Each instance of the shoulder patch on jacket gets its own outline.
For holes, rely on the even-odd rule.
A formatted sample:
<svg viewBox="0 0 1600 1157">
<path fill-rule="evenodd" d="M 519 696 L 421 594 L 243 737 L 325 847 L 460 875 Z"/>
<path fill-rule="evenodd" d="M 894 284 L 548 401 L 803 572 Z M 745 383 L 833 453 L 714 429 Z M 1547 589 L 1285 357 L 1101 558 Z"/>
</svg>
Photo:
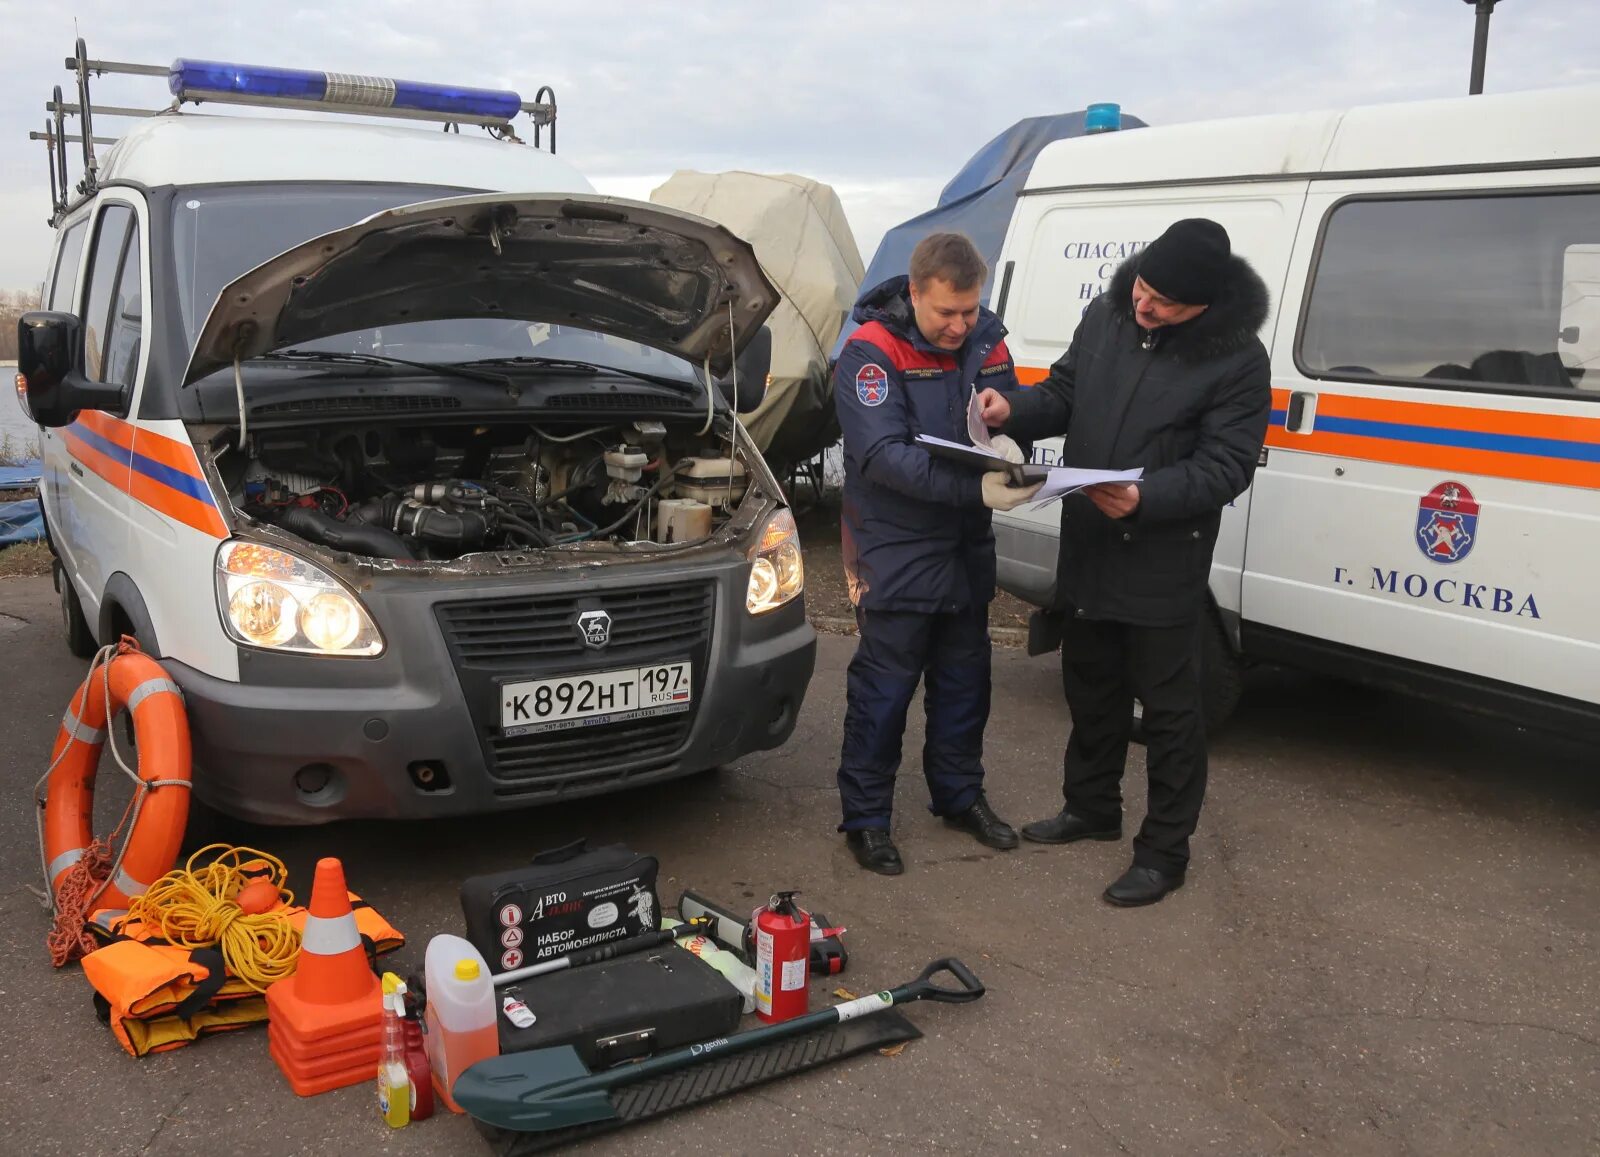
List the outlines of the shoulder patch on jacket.
<svg viewBox="0 0 1600 1157">
<path fill-rule="evenodd" d="M 887 398 L 889 385 L 887 372 L 880 365 L 870 362 L 860 367 L 855 376 L 855 385 L 858 398 L 864 406 L 874 407 L 880 405 Z"/>
</svg>

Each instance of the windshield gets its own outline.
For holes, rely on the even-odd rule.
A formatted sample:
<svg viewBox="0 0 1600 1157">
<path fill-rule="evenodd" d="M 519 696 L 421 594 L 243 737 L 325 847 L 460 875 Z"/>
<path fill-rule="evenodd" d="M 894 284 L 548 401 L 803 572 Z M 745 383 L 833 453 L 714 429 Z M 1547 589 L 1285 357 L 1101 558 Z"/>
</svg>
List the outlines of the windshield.
<svg viewBox="0 0 1600 1157">
<path fill-rule="evenodd" d="M 401 205 L 461 195 L 466 189 L 410 185 L 253 184 L 244 186 L 209 186 L 179 191 L 173 202 L 173 247 L 179 303 L 186 337 L 191 346 L 222 289 L 240 275 L 306 240 L 355 223 L 375 213 Z M 301 343 L 301 350 L 366 354 L 424 362 L 458 363 L 486 359 L 526 357 L 574 361 L 690 382 L 698 380 L 692 367 L 678 357 L 644 345 L 572 325 L 535 324 L 506 319 L 466 318 L 389 325 Z"/>
</svg>

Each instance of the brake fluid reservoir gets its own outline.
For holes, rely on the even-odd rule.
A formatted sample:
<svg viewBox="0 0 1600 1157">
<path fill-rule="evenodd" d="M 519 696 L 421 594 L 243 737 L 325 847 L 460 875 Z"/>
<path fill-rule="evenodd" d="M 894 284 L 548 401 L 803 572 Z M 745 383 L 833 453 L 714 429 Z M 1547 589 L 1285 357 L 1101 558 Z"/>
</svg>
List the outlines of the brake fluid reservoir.
<svg viewBox="0 0 1600 1157">
<path fill-rule="evenodd" d="M 674 483 L 677 497 L 706 504 L 714 508 L 733 507 L 743 498 L 747 484 L 746 470 L 742 462 L 729 458 L 696 458 L 683 459 L 675 469 Z"/>
</svg>

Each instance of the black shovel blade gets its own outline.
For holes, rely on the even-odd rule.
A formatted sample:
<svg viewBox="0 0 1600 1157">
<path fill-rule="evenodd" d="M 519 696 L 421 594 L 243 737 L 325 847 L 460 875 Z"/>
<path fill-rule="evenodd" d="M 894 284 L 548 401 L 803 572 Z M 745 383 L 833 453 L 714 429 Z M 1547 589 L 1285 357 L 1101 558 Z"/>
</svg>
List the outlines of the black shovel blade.
<svg viewBox="0 0 1600 1157">
<path fill-rule="evenodd" d="M 476 1119 L 502 1129 L 527 1132 L 539 1132 L 612 1119 L 617 1115 L 606 1088 L 587 1086 L 592 1075 L 576 1051 L 570 1045 L 517 1052 L 483 1060 L 469 1067 L 456 1079 L 451 1096 L 462 1109 Z"/>
</svg>

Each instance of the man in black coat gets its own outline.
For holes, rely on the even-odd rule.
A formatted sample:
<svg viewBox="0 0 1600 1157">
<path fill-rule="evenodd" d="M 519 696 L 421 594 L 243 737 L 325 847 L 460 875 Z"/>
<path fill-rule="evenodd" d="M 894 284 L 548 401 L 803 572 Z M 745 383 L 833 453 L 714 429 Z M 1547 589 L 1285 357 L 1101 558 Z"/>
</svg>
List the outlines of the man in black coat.
<svg viewBox="0 0 1600 1157">
<path fill-rule="evenodd" d="M 1042 843 L 1121 839 L 1121 787 L 1136 695 L 1143 705 L 1149 779 L 1148 814 L 1134 842 L 1133 865 L 1105 891 L 1105 900 L 1120 907 L 1154 903 L 1182 884 L 1205 789 L 1207 758 L 1197 658 L 1200 627 L 1208 613 L 1208 578 L 1222 510 L 1249 486 L 1263 444 L 1270 408 L 1269 358 L 1257 334 L 1268 315 L 1268 289 L 1215 221 L 1186 218 L 1117 269 L 1108 288 L 1085 312 L 1068 350 L 1038 387 L 1015 395 L 983 392 L 984 420 L 1021 441 L 1064 435 L 1063 466 L 1122 470 L 1143 467 L 1141 482 L 1094 486 L 1063 500 L 1056 598 L 1046 615 L 1061 631 L 1063 683 L 1073 726 L 1064 756 L 1064 807 L 1059 815 L 1024 826 L 1024 837 Z"/>
</svg>

